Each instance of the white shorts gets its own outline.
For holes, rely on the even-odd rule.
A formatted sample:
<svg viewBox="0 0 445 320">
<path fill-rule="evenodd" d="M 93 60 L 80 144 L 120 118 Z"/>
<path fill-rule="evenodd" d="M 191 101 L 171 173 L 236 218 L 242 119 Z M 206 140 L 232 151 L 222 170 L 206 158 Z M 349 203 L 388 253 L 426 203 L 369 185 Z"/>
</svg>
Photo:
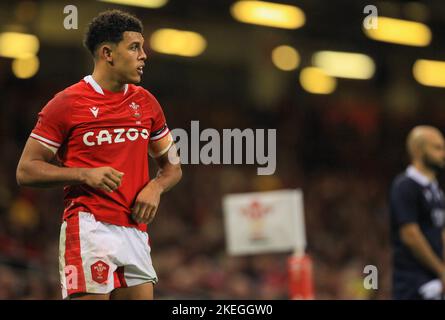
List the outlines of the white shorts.
<svg viewBox="0 0 445 320">
<path fill-rule="evenodd" d="M 123 227 L 97 221 L 91 213 L 85 212 L 80 213 L 65 220 L 61 227 L 59 250 L 59 269 L 61 281 L 61 286 L 63 299 L 75 293 L 92 293 L 103 294 L 110 293 L 114 288 L 129 287 L 148 282 L 157 283 L 158 279 L 151 260 L 149 238 L 147 233 L 131 227 Z"/>
</svg>

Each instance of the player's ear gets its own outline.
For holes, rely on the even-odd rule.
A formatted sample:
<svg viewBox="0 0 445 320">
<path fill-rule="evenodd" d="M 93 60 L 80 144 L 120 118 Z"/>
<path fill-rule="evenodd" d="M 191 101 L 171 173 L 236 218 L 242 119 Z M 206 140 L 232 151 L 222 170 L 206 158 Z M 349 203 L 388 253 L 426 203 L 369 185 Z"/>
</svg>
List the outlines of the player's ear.
<svg viewBox="0 0 445 320">
<path fill-rule="evenodd" d="M 109 44 L 104 44 L 100 46 L 98 50 L 98 54 L 99 58 L 101 58 L 112 65 L 113 65 L 113 53 L 112 46 Z"/>
</svg>

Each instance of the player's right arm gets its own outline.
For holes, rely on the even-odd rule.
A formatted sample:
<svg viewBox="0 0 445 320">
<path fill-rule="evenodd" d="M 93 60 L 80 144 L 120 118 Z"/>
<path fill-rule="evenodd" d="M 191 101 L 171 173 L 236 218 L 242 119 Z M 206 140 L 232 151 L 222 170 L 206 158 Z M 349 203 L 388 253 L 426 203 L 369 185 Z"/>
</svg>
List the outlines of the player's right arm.
<svg viewBox="0 0 445 320">
<path fill-rule="evenodd" d="M 53 163 L 55 156 L 54 152 L 40 142 L 30 137 L 25 146 L 18 164 L 16 174 L 17 183 L 22 186 L 39 187 L 48 187 L 64 185 L 86 184 L 94 188 L 111 192 L 120 186 L 123 173 L 120 172 L 110 167 L 88 168 L 75 168 L 59 167 Z"/>
<path fill-rule="evenodd" d="M 402 225 L 399 232 L 401 240 L 411 251 L 416 258 L 425 266 L 435 273 L 445 284 L 445 265 L 440 257 L 435 253 L 420 229 L 419 225 L 416 223 L 407 223 Z"/>
</svg>

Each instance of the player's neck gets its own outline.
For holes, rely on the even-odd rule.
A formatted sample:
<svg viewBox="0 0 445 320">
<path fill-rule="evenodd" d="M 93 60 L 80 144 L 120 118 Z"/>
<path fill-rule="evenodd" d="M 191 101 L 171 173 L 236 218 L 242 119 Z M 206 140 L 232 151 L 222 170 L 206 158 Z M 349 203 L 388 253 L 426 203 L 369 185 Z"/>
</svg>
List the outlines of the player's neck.
<svg viewBox="0 0 445 320">
<path fill-rule="evenodd" d="M 425 166 L 423 163 L 419 162 L 414 162 L 413 165 L 417 170 L 425 176 L 431 181 L 437 180 L 436 179 L 436 173 L 432 170 Z"/>
<path fill-rule="evenodd" d="M 94 80 L 98 83 L 100 87 L 106 90 L 113 92 L 119 92 L 124 90 L 125 84 L 121 83 L 109 76 L 106 76 L 105 73 L 99 71 L 99 70 L 95 69 L 93 72 L 92 76 Z"/>
</svg>

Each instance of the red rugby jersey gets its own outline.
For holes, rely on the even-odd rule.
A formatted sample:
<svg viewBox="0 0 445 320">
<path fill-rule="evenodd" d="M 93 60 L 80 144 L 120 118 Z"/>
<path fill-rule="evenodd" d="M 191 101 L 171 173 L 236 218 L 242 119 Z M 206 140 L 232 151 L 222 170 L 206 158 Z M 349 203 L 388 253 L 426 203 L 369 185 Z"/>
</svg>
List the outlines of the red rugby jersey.
<svg viewBox="0 0 445 320">
<path fill-rule="evenodd" d="M 91 76 L 87 76 L 82 80 L 58 93 L 40 112 L 37 123 L 30 136 L 43 143 L 57 149 L 57 157 L 65 167 L 91 168 L 109 166 L 124 173 L 121 186 L 112 193 L 92 188 L 87 185 L 69 185 L 64 187 L 64 219 L 83 210 L 95 215 L 96 220 L 121 226 L 136 227 L 145 232 L 147 224 L 137 224 L 131 217 L 131 208 L 138 193 L 149 181 L 148 160 L 148 142 L 163 138 L 169 132 L 162 109 L 155 97 L 142 87 L 128 84 L 123 92 L 111 92 L 100 87 Z"/>
</svg>

